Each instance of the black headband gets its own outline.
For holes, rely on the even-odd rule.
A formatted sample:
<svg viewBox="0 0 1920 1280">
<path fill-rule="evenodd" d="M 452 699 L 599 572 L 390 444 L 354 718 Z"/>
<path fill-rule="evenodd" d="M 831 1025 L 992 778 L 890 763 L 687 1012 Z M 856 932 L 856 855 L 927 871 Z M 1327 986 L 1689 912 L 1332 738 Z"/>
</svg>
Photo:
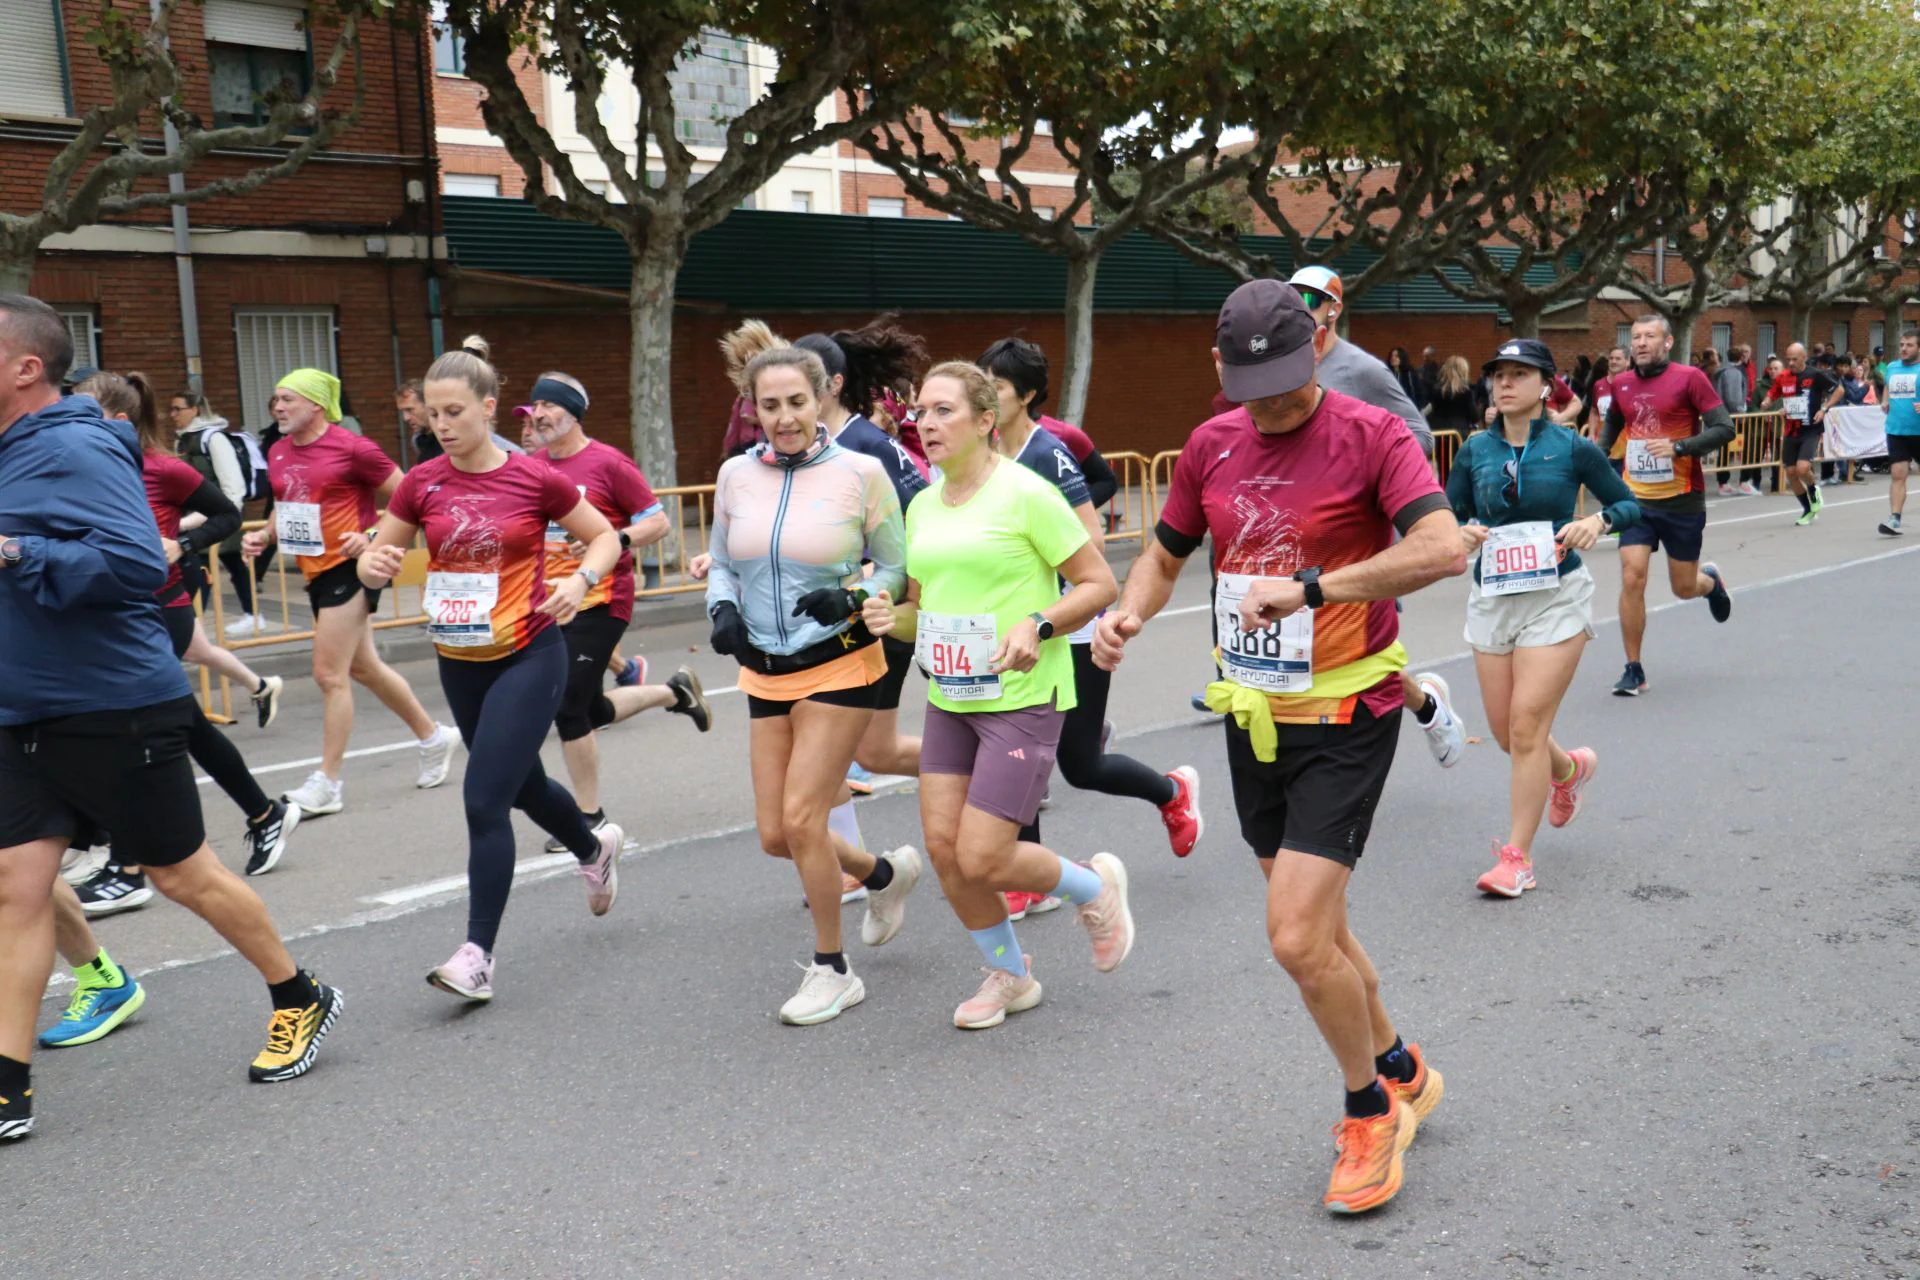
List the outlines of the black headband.
<svg viewBox="0 0 1920 1280">
<path fill-rule="evenodd" d="M 578 421 L 583 421 L 587 408 L 586 398 L 582 392 L 567 384 L 552 378 L 542 378 L 536 381 L 529 394 L 531 402 L 546 401 L 564 409 Z"/>
</svg>

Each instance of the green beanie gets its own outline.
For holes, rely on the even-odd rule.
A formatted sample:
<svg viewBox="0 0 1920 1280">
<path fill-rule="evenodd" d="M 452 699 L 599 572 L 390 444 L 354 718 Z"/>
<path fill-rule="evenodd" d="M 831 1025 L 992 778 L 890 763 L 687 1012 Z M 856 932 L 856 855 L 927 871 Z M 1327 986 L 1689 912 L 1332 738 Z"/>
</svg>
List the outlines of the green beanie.
<svg viewBox="0 0 1920 1280">
<path fill-rule="evenodd" d="M 341 421 L 342 413 L 340 398 L 341 384 L 338 378 L 324 371 L 312 368 L 300 368 L 287 373 L 278 383 L 276 389 L 287 389 L 307 399 L 322 409 L 328 422 L 335 423 Z"/>
</svg>

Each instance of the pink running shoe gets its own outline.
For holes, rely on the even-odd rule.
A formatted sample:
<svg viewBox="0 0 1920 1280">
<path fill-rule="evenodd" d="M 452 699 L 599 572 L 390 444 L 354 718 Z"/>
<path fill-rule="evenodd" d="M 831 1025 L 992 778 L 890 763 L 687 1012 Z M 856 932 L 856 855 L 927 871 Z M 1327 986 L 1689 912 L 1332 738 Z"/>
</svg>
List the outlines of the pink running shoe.
<svg viewBox="0 0 1920 1280">
<path fill-rule="evenodd" d="M 493 996 L 491 981 L 494 959 L 471 941 L 460 947 L 449 960 L 429 972 L 426 982 L 438 989 L 474 1002 L 488 1002 Z"/>
<path fill-rule="evenodd" d="M 1023 891 L 1004 891 L 1003 896 L 1007 905 L 1009 922 L 1019 922 L 1025 918 L 1032 902 L 1040 896 Z"/>
<path fill-rule="evenodd" d="M 618 825 L 608 822 L 596 832 L 600 845 L 600 852 L 592 861 L 578 865 L 578 873 L 586 881 L 587 897 L 590 912 L 595 916 L 603 916 L 608 913 L 618 896 L 617 858 L 624 840 L 624 833 Z"/>
<path fill-rule="evenodd" d="M 1006 970 L 990 967 L 985 970 L 986 977 L 976 995 L 956 1008 L 954 1019 L 955 1025 L 962 1029 L 987 1029 L 1004 1023 L 1007 1014 L 1027 1011 L 1039 1005 L 1043 994 L 1041 984 L 1031 976 L 1031 957 L 1023 954 L 1025 976 L 1016 975 Z"/>
<path fill-rule="evenodd" d="M 1175 784 L 1176 796 L 1159 810 L 1174 854 L 1183 858 L 1192 853 L 1203 833 L 1204 827 L 1199 805 L 1199 775 L 1191 766 L 1182 766 L 1165 775 Z"/>
<path fill-rule="evenodd" d="M 1128 901 L 1128 882 L 1126 870 L 1120 860 L 1109 852 L 1095 854 L 1086 865 L 1102 879 L 1103 889 L 1094 902 L 1079 908 L 1079 919 L 1091 937 L 1095 969 L 1101 972 L 1112 972 L 1127 958 L 1134 941 L 1135 932 Z"/>
<path fill-rule="evenodd" d="M 1564 783 L 1556 781 L 1552 785 L 1548 816 L 1551 827 L 1559 828 L 1568 825 L 1577 815 L 1582 804 L 1581 791 L 1597 771 L 1597 755 L 1591 748 L 1579 747 L 1567 752 L 1575 767 L 1573 777 Z"/>
<path fill-rule="evenodd" d="M 1495 846 L 1497 864 L 1477 880 L 1477 888 L 1484 893 L 1511 898 L 1520 898 L 1525 890 L 1537 887 L 1529 854 L 1509 844 Z"/>
</svg>

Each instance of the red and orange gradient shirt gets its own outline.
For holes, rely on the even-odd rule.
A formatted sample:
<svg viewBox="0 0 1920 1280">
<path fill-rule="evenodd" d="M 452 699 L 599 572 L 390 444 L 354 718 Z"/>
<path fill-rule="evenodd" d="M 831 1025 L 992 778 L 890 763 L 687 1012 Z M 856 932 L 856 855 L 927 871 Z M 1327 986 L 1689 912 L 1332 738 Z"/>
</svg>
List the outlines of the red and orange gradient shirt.
<svg viewBox="0 0 1920 1280">
<path fill-rule="evenodd" d="M 577 493 L 604 516 L 616 531 L 624 529 L 660 506 L 638 465 L 629 456 L 600 441 L 590 441 L 584 449 L 565 458 L 555 459 L 545 448 L 532 455 L 548 463 L 574 485 Z M 623 622 L 631 620 L 635 592 L 634 561 L 632 551 L 623 549 L 613 571 L 587 593 L 580 611 L 608 605 L 610 616 Z M 556 524 L 547 530 L 545 574 L 550 579 L 561 579 L 579 570 L 581 561 L 567 553 L 568 539 Z"/>
<path fill-rule="evenodd" d="M 377 491 L 399 468 L 378 446 L 336 424 L 332 424 L 310 445 L 298 446 L 287 436 L 275 442 L 268 454 L 270 481 L 277 508 L 295 504 L 317 505 L 322 555 L 296 555 L 302 574 L 309 581 L 348 561 L 340 549 L 341 539 L 350 532 L 370 530 L 377 521 Z"/>
</svg>

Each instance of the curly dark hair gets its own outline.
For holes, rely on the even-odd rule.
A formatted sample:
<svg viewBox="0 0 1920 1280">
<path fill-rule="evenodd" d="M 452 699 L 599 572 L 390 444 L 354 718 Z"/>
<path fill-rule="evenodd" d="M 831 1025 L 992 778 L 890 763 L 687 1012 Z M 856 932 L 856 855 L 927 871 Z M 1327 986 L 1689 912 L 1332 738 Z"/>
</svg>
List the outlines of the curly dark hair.
<svg viewBox="0 0 1920 1280">
<path fill-rule="evenodd" d="M 855 330 L 840 330 L 830 334 L 809 334 L 793 344 L 820 356 L 830 376 L 838 374 L 845 378 L 838 398 L 849 413 L 867 415 L 885 391 L 908 392 L 930 360 L 924 340 L 899 326 L 897 313 L 886 313 Z"/>
</svg>

